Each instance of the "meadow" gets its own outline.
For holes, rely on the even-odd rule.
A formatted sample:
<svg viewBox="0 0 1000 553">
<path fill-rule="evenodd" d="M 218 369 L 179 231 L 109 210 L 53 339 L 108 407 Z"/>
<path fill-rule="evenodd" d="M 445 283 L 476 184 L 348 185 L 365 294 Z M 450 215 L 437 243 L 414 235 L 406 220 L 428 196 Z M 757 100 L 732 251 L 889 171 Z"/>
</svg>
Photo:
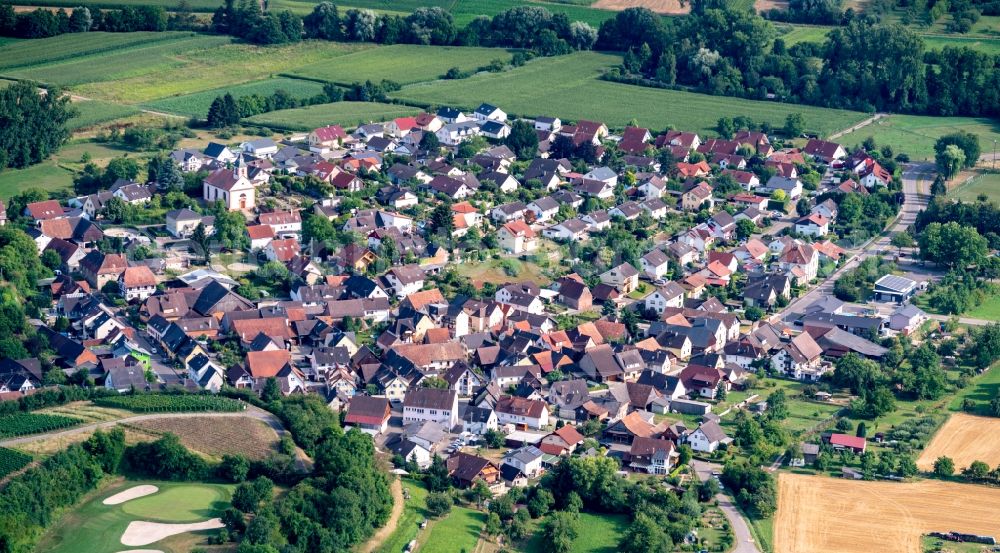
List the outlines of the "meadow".
<svg viewBox="0 0 1000 553">
<path fill-rule="evenodd" d="M 890 144 L 896 153 L 902 152 L 907 154 L 914 160 L 934 160 L 934 143 L 940 136 L 960 131 L 966 131 L 978 135 L 984 154 L 991 149 L 994 140 L 1000 140 L 1000 123 L 987 118 L 959 117 L 940 117 L 909 115 L 891 115 L 842 137 L 837 141 L 846 146 L 860 145 L 867 137 L 873 137 L 878 145 Z"/>
<path fill-rule="evenodd" d="M 33 188 L 49 192 L 67 189 L 72 185 L 73 176 L 71 172 L 51 162 L 45 162 L 25 169 L 8 169 L 0 170 L 0 199 L 7 199 L 29 188 Z"/>
<path fill-rule="evenodd" d="M 136 520 L 167 523 L 190 523 L 216 517 L 227 507 L 234 487 L 230 485 L 196 483 L 142 482 L 123 480 L 90 496 L 77 507 L 63 516 L 42 539 L 35 551 L 42 553 L 115 553 L 124 549 L 120 540 L 129 523 Z M 196 546 L 204 544 L 205 537 L 215 531 L 202 531 L 171 536 L 149 546 L 164 553 L 178 553 L 190 551 Z M 140 484 L 150 484 L 160 488 L 158 492 L 117 505 L 103 505 L 104 499 Z"/>
<path fill-rule="evenodd" d="M 299 100 L 308 99 L 323 92 L 323 84 L 313 81 L 280 77 L 203 91 L 191 94 L 173 96 L 149 102 L 143 103 L 143 107 L 154 110 L 191 117 L 204 118 L 215 98 L 228 93 L 235 98 L 242 96 L 253 95 L 270 96 L 281 89 L 286 92 L 293 98 Z"/>
<path fill-rule="evenodd" d="M 503 49 L 440 46 L 402 45 L 389 45 L 356 52 L 335 59 L 304 66 L 288 73 L 292 75 L 349 85 L 354 82 L 388 80 L 403 84 L 435 80 L 442 76 L 453 66 L 463 71 L 470 71 L 484 66 L 497 59 L 509 63 L 511 54 Z"/>
<path fill-rule="evenodd" d="M 346 102 L 331 103 L 265 113 L 248 118 L 244 122 L 284 130 L 308 130 L 330 124 L 337 124 L 347 127 L 354 127 L 362 124 L 418 114 L 421 110 L 409 106 L 371 102 Z"/>
<path fill-rule="evenodd" d="M 578 537 L 573 541 L 571 550 L 575 553 L 614 553 L 619 550 L 619 541 L 629 523 L 627 515 L 616 515 L 596 514 L 581 512 L 577 524 Z M 523 549 L 527 553 L 542 553 L 548 550 L 540 534 L 536 533 L 533 537 L 528 540 Z"/>
<path fill-rule="evenodd" d="M 455 506 L 445 518 L 436 521 L 431 525 L 426 533 L 426 538 L 418 550 L 428 553 L 453 553 L 457 551 L 474 551 L 487 516 L 481 511 L 470 509 L 465 507 Z"/>
<path fill-rule="evenodd" d="M 800 113 L 804 116 L 806 129 L 825 136 L 865 118 L 863 113 L 807 106 L 721 97 L 689 92 L 642 87 L 599 80 L 600 73 L 619 62 L 620 56 L 591 52 L 579 52 L 570 55 L 534 60 L 521 67 L 500 73 L 479 74 L 459 81 L 442 81 L 412 85 L 392 94 L 394 98 L 418 105 L 453 105 L 471 109 L 483 102 L 491 102 L 518 116 L 552 115 L 568 120 L 590 119 L 602 121 L 612 127 L 623 127 L 634 119 L 641 125 L 655 129 L 672 126 L 678 129 L 711 133 L 718 119 L 723 115 L 732 117 L 742 115 L 780 127 L 789 113 Z"/>
</svg>

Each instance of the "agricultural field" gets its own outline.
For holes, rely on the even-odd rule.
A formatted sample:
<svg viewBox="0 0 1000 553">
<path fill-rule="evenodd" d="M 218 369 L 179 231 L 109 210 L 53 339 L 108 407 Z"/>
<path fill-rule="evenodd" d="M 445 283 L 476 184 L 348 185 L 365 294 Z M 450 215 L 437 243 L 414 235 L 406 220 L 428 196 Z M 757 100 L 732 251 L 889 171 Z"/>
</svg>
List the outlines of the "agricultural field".
<svg viewBox="0 0 1000 553">
<path fill-rule="evenodd" d="M 337 124 L 347 127 L 351 127 L 376 121 L 382 121 L 399 117 L 415 115 L 421 112 L 419 109 L 402 105 L 371 102 L 339 102 L 278 111 L 258 115 L 245 119 L 247 123 L 286 130 L 308 130 L 330 124 Z"/>
<path fill-rule="evenodd" d="M 462 71 L 470 71 L 485 66 L 494 60 L 499 59 L 506 63 L 510 61 L 511 55 L 508 51 L 496 48 L 484 48 L 408 45 L 390 45 L 359 51 L 331 60 L 303 66 L 287 73 L 291 75 L 348 85 L 355 82 L 389 80 L 402 84 L 435 80 L 445 74 L 450 68 L 457 67 Z"/>
<path fill-rule="evenodd" d="M 18 471 L 30 464 L 32 460 L 31 456 L 27 454 L 11 449 L 0 447 L 0 480 L 9 475 Z"/>
<path fill-rule="evenodd" d="M 251 95 L 270 96 L 280 90 L 287 92 L 291 97 L 297 100 L 308 99 L 323 92 L 323 84 L 313 81 L 288 78 L 274 78 L 204 91 L 191 94 L 168 97 L 143 104 L 143 107 L 157 111 L 199 118 L 205 117 L 214 99 L 227 93 L 231 94 L 235 98 Z"/>
<path fill-rule="evenodd" d="M 589 119 L 602 121 L 613 127 L 624 127 L 634 119 L 641 125 L 659 130 L 671 125 L 679 129 L 711 133 L 721 113 L 731 116 L 745 115 L 757 121 L 767 121 L 776 126 L 783 125 L 785 117 L 792 112 L 804 115 L 806 129 L 825 136 L 865 118 L 863 113 L 806 106 L 720 97 L 688 92 L 642 87 L 599 80 L 599 75 L 608 68 L 620 62 L 620 56 L 590 52 L 579 52 L 570 55 L 534 60 L 521 67 L 501 73 L 480 74 L 463 80 L 415 84 L 391 94 L 394 98 L 420 105 L 453 105 L 472 109 L 484 101 L 493 103 L 518 116 L 553 115 L 568 120 Z"/>
<path fill-rule="evenodd" d="M 934 437 L 923 451 L 917 461 L 918 468 L 925 471 L 933 470 L 934 461 L 941 456 L 948 456 L 954 460 L 957 470 L 967 467 L 974 461 L 984 461 L 992 467 L 1000 464 L 1000 441 L 995 439 L 1000 433 L 1000 418 L 975 416 L 963 413 L 954 413 Z"/>
<path fill-rule="evenodd" d="M 931 50 L 931 49 L 938 50 L 948 46 L 953 47 L 965 47 L 985 53 L 993 55 L 1000 54 L 1000 38 L 982 37 L 969 37 L 958 35 L 943 36 L 939 35 L 925 35 L 923 38 L 926 49 Z"/>
<path fill-rule="evenodd" d="M 134 416 L 134 413 L 124 410 L 97 406 L 88 401 L 79 401 L 35 411 L 38 413 L 60 415 L 73 417 L 81 419 L 87 424 L 105 422 Z"/>
<path fill-rule="evenodd" d="M 972 181 L 960 185 L 956 188 L 949 191 L 949 196 L 968 202 L 976 202 L 981 194 L 985 194 L 990 202 L 1000 202 L 1000 173 L 984 173 L 973 177 Z"/>
<path fill-rule="evenodd" d="M 918 116 L 914 115 L 889 115 L 869 125 L 841 137 L 838 141 L 846 147 L 861 144 L 867 137 L 873 137 L 878 145 L 890 144 L 895 152 L 907 153 L 913 160 L 934 160 L 934 143 L 940 136 L 959 131 L 966 131 L 978 135 L 984 153 L 990 150 L 994 140 L 1000 140 L 1000 123 L 987 118 Z"/>
<path fill-rule="evenodd" d="M 229 503 L 234 486 L 217 484 L 132 481 L 118 480 L 115 484 L 92 494 L 77 507 L 62 517 L 43 538 L 35 550 L 40 553 L 115 553 L 123 550 L 122 538 L 131 523 L 137 521 L 177 524 L 199 523 L 219 516 Z M 185 532 L 181 526 L 179 533 L 151 543 L 149 547 L 164 553 L 178 553 L 187 552 L 206 543 L 206 536 L 216 533 L 216 530 Z M 139 485 L 154 485 L 157 492 L 113 505 L 106 504 L 102 501 Z"/>
<path fill-rule="evenodd" d="M 74 102 L 74 107 L 80 112 L 76 116 L 69 120 L 67 125 L 70 131 L 77 131 L 89 128 L 106 122 L 124 118 L 138 114 L 139 110 L 135 107 L 124 105 L 92 100 Z"/>
<path fill-rule="evenodd" d="M 121 50 L 146 44 L 172 41 L 197 36 L 190 32 L 145 32 L 123 33 L 90 32 L 66 34 L 43 39 L 23 40 L 0 43 L 0 71 L 71 59 L 103 52 Z"/>
<path fill-rule="evenodd" d="M 167 433 L 175 434 L 185 447 L 212 457 L 220 458 L 227 454 L 239 454 L 253 460 L 262 460 L 277 451 L 278 437 L 275 430 L 262 421 L 247 417 L 235 416 L 231 417 L 190 417 L 162 418 L 129 423 L 130 427 L 159 435 Z"/>
<path fill-rule="evenodd" d="M 72 87 L 73 92 L 85 97 L 120 103 L 136 104 L 179 95 L 190 94 L 269 78 L 280 72 L 292 71 L 300 67 L 371 47 L 366 44 L 348 44 L 323 41 L 306 41 L 294 44 L 275 46 L 258 46 L 232 42 L 226 37 L 202 36 L 202 40 L 224 40 L 213 45 L 193 43 L 185 50 L 168 54 L 164 52 L 158 54 L 154 49 L 144 53 L 150 58 L 131 72 L 119 72 L 112 68 L 99 80 Z M 95 73 L 82 65 L 74 69 L 93 80 Z M 114 63 L 97 58 L 94 62 L 102 65 Z M 110 56 L 117 58 L 117 53 Z"/>
<path fill-rule="evenodd" d="M 47 432 L 66 428 L 80 424 L 81 419 L 66 416 L 30 413 L 18 413 L 9 415 L 0 416 L 0 438 L 7 438 Z"/>
<path fill-rule="evenodd" d="M 172 395 L 150 394 L 115 396 L 97 399 L 92 402 L 98 406 L 122 409 L 139 413 L 214 411 L 231 412 L 244 410 L 246 406 L 240 401 L 228 398 L 208 395 Z"/>
<path fill-rule="evenodd" d="M 774 553 L 867 553 L 875 551 L 882 553 L 916 553 L 920 551 L 921 536 L 932 531 L 956 531 L 995 536 L 1000 532 L 1000 522 L 995 515 L 1000 509 L 1000 489 L 932 480 L 909 483 L 885 482 L 869 482 L 794 474 L 783 472 L 778 476 L 778 507 L 774 523 Z"/>
</svg>

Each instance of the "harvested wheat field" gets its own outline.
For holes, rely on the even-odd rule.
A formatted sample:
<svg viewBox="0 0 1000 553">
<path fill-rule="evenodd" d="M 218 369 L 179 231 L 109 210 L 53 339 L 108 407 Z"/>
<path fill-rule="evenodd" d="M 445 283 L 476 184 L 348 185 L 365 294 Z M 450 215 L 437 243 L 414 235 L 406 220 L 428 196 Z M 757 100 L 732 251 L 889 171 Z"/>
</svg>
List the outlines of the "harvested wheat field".
<svg viewBox="0 0 1000 553">
<path fill-rule="evenodd" d="M 128 425 L 140 430 L 157 434 L 171 433 L 177 435 L 183 445 L 191 449 L 209 456 L 218 457 L 227 454 L 241 454 L 253 460 L 263 459 L 276 450 L 279 439 L 275 431 L 262 421 L 242 416 L 230 417 L 175 417 L 138 421 Z"/>
<path fill-rule="evenodd" d="M 690 2 L 686 1 L 682 3 L 680 0 L 598 0 L 590 7 L 601 9 L 620 11 L 630 8 L 637 7 L 646 8 L 654 12 L 664 14 L 685 14 L 690 12 Z"/>
<path fill-rule="evenodd" d="M 932 531 L 955 531 L 1000 536 L 1000 490 L 983 486 L 928 480 L 913 483 L 869 482 L 814 476 L 783 473 L 779 476 L 779 505 L 774 521 L 774 544 L 776 553 L 919 553 L 921 536 Z"/>
<path fill-rule="evenodd" d="M 933 470 L 934 461 L 941 456 L 947 456 L 953 459 L 956 469 L 966 468 L 974 461 L 982 461 L 993 467 L 1000 464 L 1000 431 L 1000 418 L 981 417 L 957 412 L 951 416 L 926 447 L 917 461 L 918 468 L 927 471 Z"/>
</svg>

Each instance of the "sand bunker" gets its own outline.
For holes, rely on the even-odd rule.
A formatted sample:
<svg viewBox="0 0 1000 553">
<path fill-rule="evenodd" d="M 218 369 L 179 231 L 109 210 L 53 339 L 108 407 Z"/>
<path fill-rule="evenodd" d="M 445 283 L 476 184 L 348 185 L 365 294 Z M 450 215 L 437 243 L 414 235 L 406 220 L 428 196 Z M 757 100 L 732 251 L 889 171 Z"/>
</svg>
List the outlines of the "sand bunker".
<svg viewBox="0 0 1000 553">
<path fill-rule="evenodd" d="M 127 546 L 142 546 L 151 544 L 168 537 L 187 532 L 223 528 L 224 525 L 218 517 L 203 522 L 187 524 L 161 523 L 142 521 L 134 521 L 129 524 L 122 536 L 121 543 Z"/>
<path fill-rule="evenodd" d="M 119 553 L 163 553 L 163 552 L 159 550 L 145 549 L 137 549 L 133 550 L 129 550 L 118 552 Z"/>
<path fill-rule="evenodd" d="M 101 502 L 105 505 L 118 505 L 126 502 L 130 500 L 135 499 L 156 493 L 159 490 L 157 486 L 151 485 L 139 485 L 125 490 L 107 498 Z"/>
</svg>

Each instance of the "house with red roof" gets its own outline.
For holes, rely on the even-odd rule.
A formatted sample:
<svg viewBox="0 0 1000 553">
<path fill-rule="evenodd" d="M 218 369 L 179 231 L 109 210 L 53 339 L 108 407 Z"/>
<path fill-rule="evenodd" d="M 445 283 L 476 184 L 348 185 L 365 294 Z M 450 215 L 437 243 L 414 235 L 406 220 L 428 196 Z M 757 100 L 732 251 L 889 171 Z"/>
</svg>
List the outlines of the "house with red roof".
<svg viewBox="0 0 1000 553">
<path fill-rule="evenodd" d="M 286 238 L 288 239 L 272 240 L 264 249 L 266 257 L 270 261 L 278 261 L 285 263 L 289 261 L 299 254 L 301 250 L 299 243 L 295 238 Z"/>
<path fill-rule="evenodd" d="M 795 232 L 816 237 L 821 237 L 827 235 L 829 231 L 830 220 L 821 214 L 817 213 L 811 213 L 795 221 Z"/>
<path fill-rule="evenodd" d="M 344 424 L 357 428 L 362 431 L 373 435 L 377 435 L 385 432 L 391 415 L 391 407 L 388 399 L 384 397 L 355 396 L 350 399 Z"/>
<path fill-rule="evenodd" d="M 498 231 L 497 234 L 501 248 L 510 253 L 517 254 L 534 251 L 537 246 L 536 234 L 527 223 L 522 220 L 515 220 L 504 224 Z"/>
<path fill-rule="evenodd" d="M 385 130 L 386 133 L 391 136 L 401 138 L 405 136 L 414 130 L 420 130 L 420 126 L 415 117 L 400 117 L 391 121 L 386 125 Z"/>
<path fill-rule="evenodd" d="M 251 210 L 255 208 L 255 188 L 252 182 L 247 178 L 247 166 L 239 164 L 232 169 L 224 168 L 218 169 L 207 176 L 203 182 L 203 199 L 207 202 L 221 201 L 229 211 L 246 210 Z"/>
<path fill-rule="evenodd" d="M 829 440 L 830 445 L 836 450 L 849 450 L 857 454 L 865 453 L 866 449 L 867 443 L 865 438 L 843 434 L 835 433 L 830 435 Z"/>
<path fill-rule="evenodd" d="M 317 128 L 310 132 L 307 138 L 310 150 L 319 153 L 325 153 L 332 149 L 342 147 L 343 144 L 349 140 L 349 136 L 340 125 L 331 125 L 325 127 Z"/>
</svg>

